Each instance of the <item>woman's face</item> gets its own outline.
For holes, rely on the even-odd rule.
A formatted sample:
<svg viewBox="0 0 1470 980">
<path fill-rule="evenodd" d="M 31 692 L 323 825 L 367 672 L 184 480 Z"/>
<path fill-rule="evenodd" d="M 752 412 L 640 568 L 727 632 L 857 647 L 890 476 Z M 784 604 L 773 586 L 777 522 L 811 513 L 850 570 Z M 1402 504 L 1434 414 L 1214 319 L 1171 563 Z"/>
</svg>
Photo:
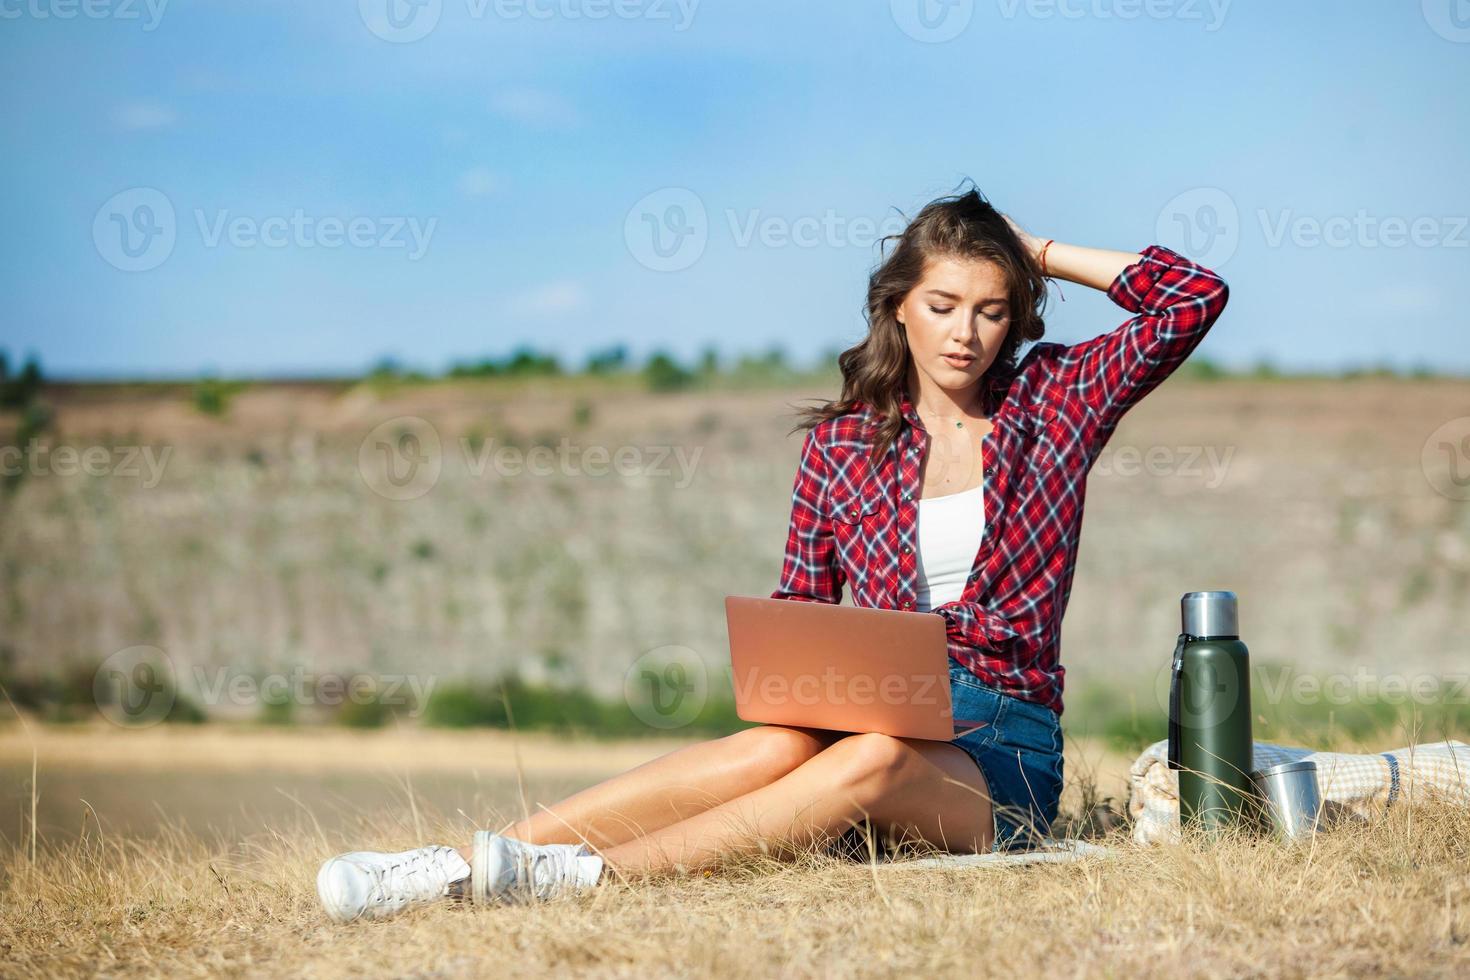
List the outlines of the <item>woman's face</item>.
<svg viewBox="0 0 1470 980">
<path fill-rule="evenodd" d="M 896 318 L 906 333 L 915 368 L 940 388 L 954 392 L 976 384 L 997 357 L 1009 329 L 1010 315 L 1004 276 L 999 266 L 985 259 L 942 257 L 928 260 L 921 281 L 910 290 L 896 310 Z"/>
</svg>

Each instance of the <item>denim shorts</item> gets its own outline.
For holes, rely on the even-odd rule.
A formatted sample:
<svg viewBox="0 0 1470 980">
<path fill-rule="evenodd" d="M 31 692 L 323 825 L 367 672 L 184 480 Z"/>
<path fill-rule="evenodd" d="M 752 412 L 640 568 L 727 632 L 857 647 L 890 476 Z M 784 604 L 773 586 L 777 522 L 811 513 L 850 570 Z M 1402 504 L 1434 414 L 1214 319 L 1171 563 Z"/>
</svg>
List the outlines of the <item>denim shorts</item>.
<svg viewBox="0 0 1470 980">
<path fill-rule="evenodd" d="M 1036 844 L 1047 835 L 1056 816 L 1063 782 L 1062 738 L 1058 715 L 1048 707 L 998 692 L 951 658 L 949 668 L 955 723 L 967 722 L 986 726 L 953 741 L 976 762 L 988 783 L 994 817 L 996 851 L 1020 849 Z"/>
</svg>

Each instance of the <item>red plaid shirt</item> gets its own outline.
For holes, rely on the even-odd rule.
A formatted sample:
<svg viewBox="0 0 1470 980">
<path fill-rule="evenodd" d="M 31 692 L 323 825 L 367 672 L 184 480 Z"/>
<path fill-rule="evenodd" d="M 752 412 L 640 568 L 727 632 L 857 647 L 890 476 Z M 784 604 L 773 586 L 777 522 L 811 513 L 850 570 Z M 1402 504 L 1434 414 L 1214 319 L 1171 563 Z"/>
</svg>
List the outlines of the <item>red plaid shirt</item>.
<svg viewBox="0 0 1470 980">
<path fill-rule="evenodd" d="M 1227 304 L 1228 286 L 1219 276 L 1164 247 L 1152 245 L 1110 285 L 1106 295 L 1134 316 L 1107 334 L 1078 344 L 1036 343 L 1013 372 L 987 381 L 986 409 L 994 428 L 981 442 L 986 530 L 961 598 L 930 611 L 945 617 L 950 656 L 996 690 L 1062 711 L 1063 668 L 1059 661 L 1061 621 L 1069 596 L 1080 534 L 1087 472 L 1126 411 L 1173 372 L 1204 336 Z M 811 428 L 802 446 L 780 586 L 771 597 L 837 604 L 849 582 L 853 605 L 914 611 L 919 583 L 916 549 L 920 466 L 930 438 L 905 392 L 901 406 L 905 423 L 895 444 L 875 469 L 866 458 L 876 414 L 869 405 Z"/>
</svg>

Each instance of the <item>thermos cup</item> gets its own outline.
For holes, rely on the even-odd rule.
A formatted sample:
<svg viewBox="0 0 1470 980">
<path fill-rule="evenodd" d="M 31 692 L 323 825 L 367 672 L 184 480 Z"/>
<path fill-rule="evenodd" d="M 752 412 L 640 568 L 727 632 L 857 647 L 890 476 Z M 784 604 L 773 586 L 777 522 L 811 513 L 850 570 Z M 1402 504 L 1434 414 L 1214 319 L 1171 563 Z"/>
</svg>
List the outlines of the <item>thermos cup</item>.
<svg viewBox="0 0 1470 980">
<path fill-rule="evenodd" d="M 1229 591 L 1188 592 L 1181 599 L 1182 632 L 1178 636 L 1173 658 L 1169 704 L 1169 767 L 1178 771 L 1181 824 L 1216 831 L 1256 818 L 1257 805 L 1250 776 L 1253 766 L 1248 648 L 1239 638 L 1237 596 Z"/>
<path fill-rule="evenodd" d="M 1280 764 L 1252 773 L 1252 780 L 1261 798 L 1269 827 L 1278 835 L 1289 840 L 1296 840 L 1309 836 L 1317 830 L 1323 807 L 1317 779 L 1317 766 L 1309 759 Z"/>
</svg>

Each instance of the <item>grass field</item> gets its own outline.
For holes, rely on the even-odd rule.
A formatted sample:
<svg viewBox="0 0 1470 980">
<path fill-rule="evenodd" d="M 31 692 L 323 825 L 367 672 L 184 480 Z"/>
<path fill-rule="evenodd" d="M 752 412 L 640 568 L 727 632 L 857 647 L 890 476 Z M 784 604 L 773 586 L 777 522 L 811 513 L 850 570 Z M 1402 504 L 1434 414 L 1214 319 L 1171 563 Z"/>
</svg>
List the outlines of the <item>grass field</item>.
<svg viewBox="0 0 1470 980">
<path fill-rule="evenodd" d="M 0 864 L 0 976 L 551 976 L 574 971 L 591 976 L 991 976 L 995 975 L 1352 976 L 1465 975 L 1470 957 L 1470 814 L 1422 805 L 1401 807 L 1377 826 L 1326 832 L 1307 847 L 1244 839 L 1136 849 L 1120 827 L 1102 839 L 1116 854 L 1071 865 L 917 871 L 813 854 L 794 864 L 752 860 L 713 875 L 611 884 L 590 895 L 529 907 L 434 906 L 382 923 L 332 925 L 318 910 L 312 876 L 324 857 L 351 848 L 400 849 L 428 840 L 455 842 L 520 810 L 521 785 L 530 804 L 672 747 L 674 741 L 583 744 L 491 733 L 176 731 L 118 733 L 99 728 L 39 729 L 33 742 L 13 725 L 0 734 L 7 816 L 27 809 L 32 747 L 40 768 L 40 834 L 32 861 L 26 820 L 9 825 Z M 1086 776 L 1118 789 L 1127 758 L 1076 742 L 1069 746 L 1067 811 L 1076 814 Z M 229 830 L 212 815 L 218 805 L 234 805 L 242 819 Z M 147 812 L 112 810 L 125 797 Z"/>
<path fill-rule="evenodd" d="M 836 393 L 835 381 L 665 393 L 590 381 L 228 385 L 202 402 L 192 386 L 54 385 L 43 391 L 47 424 L 21 475 L 0 480 L 0 680 L 33 714 L 30 729 L 0 721 L 0 976 L 305 975 L 899 976 L 1080 975 L 1413 976 L 1470 972 L 1470 816 L 1421 804 L 1397 807 L 1380 825 L 1321 834 L 1308 848 L 1245 840 L 1135 850 L 1120 822 L 1127 764 L 1139 747 L 1162 736 L 1163 688 L 1183 591 L 1224 587 L 1240 594 L 1242 633 L 1252 651 L 1256 738 L 1318 747 L 1381 749 L 1460 736 L 1470 722 L 1465 643 L 1470 621 L 1470 507 L 1451 483 L 1461 462 L 1441 452 L 1469 428 L 1463 379 L 1192 379 L 1168 381 L 1126 418 L 1088 478 L 1087 518 L 1061 644 L 1067 671 L 1065 827 L 1101 833 L 1113 856 L 1066 866 L 928 871 L 813 855 L 793 866 L 751 861 L 707 877 L 614 884 L 589 897 L 530 908 L 433 908 L 377 925 L 333 926 L 318 911 L 312 877 L 323 858 L 349 848 L 399 849 L 435 839 L 454 844 L 679 744 L 693 729 L 618 740 L 433 727 L 434 717 L 328 708 L 317 692 L 290 710 L 261 696 L 221 697 L 231 683 L 275 676 L 389 676 L 492 695 L 459 698 L 457 719 L 495 726 L 494 678 L 516 675 L 547 729 L 563 704 L 631 731 L 624 678 L 642 656 L 672 648 L 716 669 L 728 661 L 723 597 L 768 594 L 777 581 L 800 435 L 789 434 L 792 404 Z M 143 646 L 168 659 L 179 697 L 211 722 L 126 730 L 99 721 L 94 678 L 107 658 Z M 374 482 L 372 433 L 422 424 L 434 435 L 434 483 L 409 500 Z M 567 441 L 578 452 L 632 453 L 631 470 L 530 472 L 499 466 L 496 449 L 523 460 Z M 25 416 L 0 411 L 0 449 L 27 445 Z"/>
</svg>

